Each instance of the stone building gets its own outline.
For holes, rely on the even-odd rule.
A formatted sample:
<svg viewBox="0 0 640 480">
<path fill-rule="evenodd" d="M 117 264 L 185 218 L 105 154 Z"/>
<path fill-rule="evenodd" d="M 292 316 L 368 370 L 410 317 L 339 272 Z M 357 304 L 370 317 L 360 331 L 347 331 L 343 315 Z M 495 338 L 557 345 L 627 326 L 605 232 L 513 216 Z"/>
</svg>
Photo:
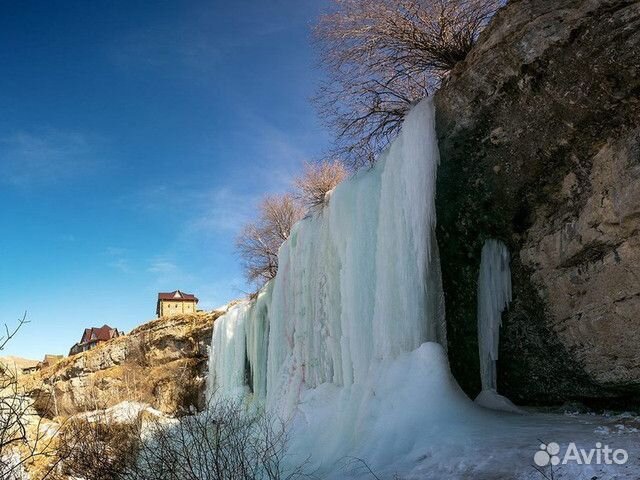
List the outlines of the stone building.
<svg viewBox="0 0 640 480">
<path fill-rule="evenodd" d="M 182 292 L 177 290 L 172 292 L 160 293 L 158 295 L 156 314 L 159 317 L 163 317 L 182 314 L 196 313 L 198 300 L 195 295 Z"/>
</svg>

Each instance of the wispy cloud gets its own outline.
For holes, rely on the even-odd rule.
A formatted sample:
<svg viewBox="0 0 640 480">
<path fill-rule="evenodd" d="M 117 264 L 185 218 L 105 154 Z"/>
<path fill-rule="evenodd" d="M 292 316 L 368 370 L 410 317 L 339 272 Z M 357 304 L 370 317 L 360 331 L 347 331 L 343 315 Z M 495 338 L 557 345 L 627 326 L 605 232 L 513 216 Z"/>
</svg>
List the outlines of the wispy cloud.
<svg viewBox="0 0 640 480">
<path fill-rule="evenodd" d="M 243 194 L 228 187 L 223 187 L 200 194 L 200 207 L 196 215 L 189 221 L 187 226 L 189 233 L 235 233 L 252 217 L 259 199 L 259 195 Z"/>
<path fill-rule="evenodd" d="M 187 184 L 177 185 L 151 185 L 121 199 L 121 202 L 136 210 L 164 216 L 170 214 L 176 223 L 176 230 L 185 235 L 215 233 L 233 234 L 252 216 L 261 195 L 244 192 L 231 186 L 223 185 L 209 186 L 205 188 Z"/>
<path fill-rule="evenodd" d="M 113 61 L 115 65 L 124 69 L 166 69 L 174 74 L 180 75 L 213 71 L 215 66 L 221 61 L 221 53 L 213 40 L 193 31 L 182 31 L 158 29 L 148 29 L 131 32 L 120 38 L 114 46 L 111 55 Z"/>
<path fill-rule="evenodd" d="M 60 241 L 68 243 L 73 243 L 77 241 L 77 237 L 73 234 L 60 234 L 58 238 Z"/>
<path fill-rule="evenodd" d="M 133 270 L 128 260 L 123 258 L 120 258 L 108 263 L 108 265 L 113 268 L 121 272 L 122 273 L 129 274 L 133 272 Z"/>
<path fill-rule="evenodd" d="M 154 259 L 150 264 L 147 270 L 150 273 L 167 275 L 165 274 L 174 274 L 179 271 L 179 267 L 173 262 L 162 259 Z"/>
<path fill-rule="evenodd" d="M 20 131 L 0 138 L 0 163 L 4 169 L 3 182 L 16 186 L 25 187 L 59 183 L 88 173 L 95 170 L 101 163 L 99 143 L 102 141 L 96 137 L 75 131 L 64 131 L 52 129 L 47 129 L 37 132 Z"/>
<path fill-rule="evenodd" d="M 107 265 L 112 268 L 117 270 L 122 273 L 126 274 L 130 274 L 134 272 L 134 270 L 128 257 L 129 253 L 127 249 L 119 247 L 115 247 L 111 246 L 106 248 L 105 254 L 109 259 Z"/>
<path fill-rule="evenodd" d="M 170 290 L 178 287 L 183 289 L 195 283 L 196 279 L 193 273 L 187 270 L 172 258 L 168 256 L 159 256 L 149 260 L 146 271 L 151 277 L 154 287 L 158 289 Z"/>
<path fill-rule="evenodd" d="M 196 78 L 204 73 L 215 74 L 219 66 L 239 48 L 254 47 L 256 41 L 263 37 L 278 33 L 290 27 L 290 20 L 267 15 L 271 7 L 263 6 L 258 2 L 251 6 L 253 15 L 247 15 L 246 6 L 227 4 L 222 7 L 214 1 L 194 8 L 182 10 L 182 14 L 171 23 L 146 25 L 126 33 L 119 38 L 112 47 L 111 58 L 116 65 L 124 69 L 160 69 L 171 75 L 189 76 Z"/>
</svg>

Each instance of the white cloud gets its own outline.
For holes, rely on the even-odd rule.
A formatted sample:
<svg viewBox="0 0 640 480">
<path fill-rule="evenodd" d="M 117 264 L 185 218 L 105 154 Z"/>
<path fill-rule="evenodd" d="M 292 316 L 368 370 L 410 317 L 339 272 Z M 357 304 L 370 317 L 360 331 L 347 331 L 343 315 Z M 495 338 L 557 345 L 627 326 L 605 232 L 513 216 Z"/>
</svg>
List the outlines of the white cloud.
<svg viewBox="0 0 640 480">
<path fill-rule="evenodd" d="M 147 270 L 150 273 L 166 275 L 169 274 L 174 274 L 179 271 L 179 267 L 175 263 L 165 260 L 159 259 L 161 260 L 153 260 Z"/>
<path fill-rule="evenodd" d="M 213 189 L 200 195 L 198 203 L 199 207 L 197 213 L 189 222 L 187 228 L 187 233 L 236 233 L 242 225 L 252 218 L 256 205 L 259 200 L 258 195 L 242 194 L 227 187 Z"/>
<path fill-rule="evenodd" d="M 133 269 L 132 269 L 128 260 L 123 258 L 119 258 L 109 263 L 108 265 L 113 268 L 121 272 L 122 273 L 128 274 L 133 272 Z"/>
<path fill-rule="evenodd" d="M 198 81 L 202 75 L 216 75 L 224 62 L 229 62 L 230 57 L 238 58 L 238 49 L 254 48 L 256 43 L 263 39 L 291 28 L 291 18 L 274 17 L 272 6 L 264 6 L 259 2 L 255 2 L 251 7 L 253 15 L 247 15 L 247 5 L 227 4 L 223 7 L 215 2 L 206 2 L 198 7 L 184 9 L 169 23 L 148 24 L 127 32 L 115 41 L 110 52 L 112 61 L 121 69 L 148 69 L 161 70 L 168 75 L 186 77 Z"/>
<path fill-rule="evenodd" d="M 51 129 L 46 129 L 38 132 L 28 132 L 22 131 L 0 138 L 0 164 L 4 169 L 3 182 L 17 186 L 24 187 L 54 184 L 84 175 L 95 170 L 101 163 L 98 157 L 99 153 L 97 146 L 102 142 L 96 137 L 73 131 L 63 131 Z"/>
<path fill-rule="evenodd" d="M 164 291 L 171 291 L 177 288 L 184 290 L 188 290 L 189 286 L 194 284 L 195 280 L 193 273 L 185 270 L 182 266 L 169 257 L 162 256 L 151 259 L 148 263 L 146 271 L 150 274 L 154 288 Z"/>
<path fill-rule="evenodd" d="M 128 250 L 124 248 L 111 246 L 106 248 L 105 255 L 111 259 L 107 264 L 108 266 L 117 270 L 122 273 L 129 274 L 135 272 L 128 257 Z"/>
<path fill-rule="evenodd" d="M 233 234 L 239 230 L 241 226 L 253 216 L 257 204 L 260 198 L 259 194 L 244 193 L 229 185 L 223 184 L 204 188 L 186 184 L 160 185 L 153 185 L 142 188 L 134 194 L 121 198 L 120 202 L 139 211 L 143 210 L 151 214 L 164 216 L 168 214 L 176 221 L 176 231 L 180 232 L 179 237 L 212 233 Z"/>
</svg>

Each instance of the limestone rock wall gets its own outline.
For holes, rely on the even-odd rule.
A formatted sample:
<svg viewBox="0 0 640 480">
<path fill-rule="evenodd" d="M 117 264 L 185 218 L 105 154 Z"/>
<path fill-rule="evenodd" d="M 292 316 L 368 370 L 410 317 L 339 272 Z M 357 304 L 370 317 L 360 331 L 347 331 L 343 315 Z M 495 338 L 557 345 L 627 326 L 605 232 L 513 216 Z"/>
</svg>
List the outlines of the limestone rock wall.
<svg viewBox="0 0 640 480">
<path fill-rule="evenodd" d="M 640 1 L 623 0 L 512 0 L 497 16 L 465 61 L 456 67 L 436 96 L 438 132 L 442 160 L 438 180 L 438 230 L 449 327 L 449 351 L 454 374 L 470 396 L 479 391 L 476 327 L 476 282 L 482 243 L 487 237 L 503 240 L 511 249 L 515 299 L 503 320 L 499 366 L 499 390 L 522 404 L 560 403 L 571 399 L 593 404 L 633 406 L 640 397 L 640 63 Z"/>
<path fill-rule="evenodd" d="M 83 411 L 107 408 L 125 400 L 145 402 L 155 408 L 172 415 L 179 415 L 203 406 L 209 346 L 214 322 L 224 311 L 210 313 L 181 315 L 158 319 L 138 327 L 129 334 L 98 345 L 95 349 L 66 358 L 57 364 L 26 377 L 21 381 L 36 400 L 36 406 L 40 413 L 45 416 L 70 415 Z"/>
</svg>

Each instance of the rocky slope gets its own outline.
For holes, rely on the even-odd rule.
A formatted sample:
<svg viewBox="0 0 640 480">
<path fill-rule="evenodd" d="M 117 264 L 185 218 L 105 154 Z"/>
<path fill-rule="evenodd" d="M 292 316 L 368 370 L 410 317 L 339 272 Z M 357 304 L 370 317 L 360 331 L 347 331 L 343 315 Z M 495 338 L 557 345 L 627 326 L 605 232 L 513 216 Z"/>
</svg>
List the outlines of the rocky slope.
<svg viewBox="0 0 640 480">
<path fill-rule="evenodd" d="M 512 0 L 496 17 L 465 62 L 457 66 L 436 96 L 441 163 L 438 182 L 438 228 L 449 331 L 449 351 L 454 374 L 468 394 L 475 395 L 479 389 L 475 310 L 477 279 L 481 246 L 486 238 L 500 238 L 511 248 L 515 299 L 503 320 L 499 368 L 499 389 L 518 403 L 539 404 L 576 400 L 594 404 L 634 406 L 640 397 L 640 121 L 640 3 L 636 0 Z"/>
<path fill-rule="evenodd" d="M 225 311 L 160 318 L 138 327 L 129 334 L 98 345 L 95 349 L 69 357 L 54 365 L 22 379 L 22 383 L 36 400 L 36 407 L 41 415 L 52 417 L 59 415 L 72 415 L 82 411 L 108 408 L 125 400 L 143 402 L 165 413 L 176 415 L 188 412 L 192 407 L 201 408 L 203 403 L 208 354 L 214 320 Z"/>
</svg>

